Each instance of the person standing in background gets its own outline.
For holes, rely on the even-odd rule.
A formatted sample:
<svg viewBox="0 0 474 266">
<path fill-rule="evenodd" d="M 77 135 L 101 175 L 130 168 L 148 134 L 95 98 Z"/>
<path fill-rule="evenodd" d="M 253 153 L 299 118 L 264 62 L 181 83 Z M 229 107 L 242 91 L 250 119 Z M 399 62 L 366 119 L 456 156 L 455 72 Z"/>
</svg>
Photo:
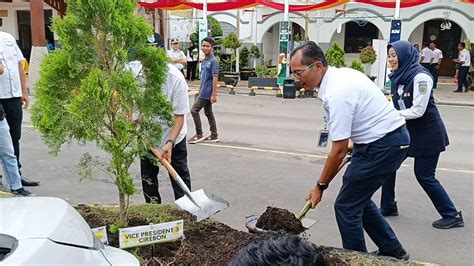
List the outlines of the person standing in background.
<svg viewBox="0 0 474 266">
<path fill-rule="evenodd" d="M 462 42 L 458 44 L 458 48 L 459 52 L 458 59 L 453 59 L 453 62 L 457 64 L 459 66 L 457 84 L 458 82 L 458 89 L 452 92 L 463 92 L 463 85 L 464 87 L 464 92 L 469 92 L 469 86 L 468 82 L 467 77 L 471 63 L 470 58 L 471 60 L 471 57 L 469 51 L 465 48 L 466 46 L 464 42 Z"/>
<path fill-rule="evenodd" d="M 23 110 L 29 107 L 29 99 L 27 82 L 27 78 L 22 63 L 25 59 L 14 38 L 11 34 L 1 31 L 0 32 L 0 57 L 4 70 L 4 74 L 0 76 L 0 102 L 4 108 L 6 119 L 13 144 L 14 152 L 17 159 L 18 167 L 21 178 L 21 182 L 23 186 L 38 186 L 40 182 L 31 180 L 23 176 L 21 172 L 20 153 L 20 147 L 21 129 L 23 117 Z"/>
<path fill-rule="evenodd" d="M 191 45 L 187 50 L 187 75 L 186 79 L 189 81 L 194 81 L 196 77 L 196 72 L 198 60 L 198 49 L 195 44 L 195 43 L 191 41 Z"/>
<path fill-rule="evenodd" d="M 433 59 L 431 63 L 431 72 L 430 72 L 433 78 L 433 85 L 432 89 L 436 89 L 437 88 L 438 78 L 438 72 L 443 58 L 443 54 L 441 50 L 437 48 L 437 46 L 435 42 L 431 42 L 428 47 L 432 50 L 433 54 Z"/>
<path fill-rule="evenodd" d="M 172 40 L 171 38 L 171 49 L 167 51 L 167 55 L 171 60 L 172 65 L 174 65 L 184 76 L 184 65 L 186 64 L 187 60 L 186 61 L 186 56 L 182 50 L 180 50 L 179 41 L 177 38 L 173 38 Z"/>
<path fill-rule="evenodd" d="M 432 68 L 431 64 L 433 60 L 434 55 L 432 50 L 429 48 L 428 43 L 423 43 L 423 47 L 424 47 L 421 51 L 420 55 L 420 59 L 419 63 L 426 69 L 431 73 L 432 72 Z"/>
</svg>

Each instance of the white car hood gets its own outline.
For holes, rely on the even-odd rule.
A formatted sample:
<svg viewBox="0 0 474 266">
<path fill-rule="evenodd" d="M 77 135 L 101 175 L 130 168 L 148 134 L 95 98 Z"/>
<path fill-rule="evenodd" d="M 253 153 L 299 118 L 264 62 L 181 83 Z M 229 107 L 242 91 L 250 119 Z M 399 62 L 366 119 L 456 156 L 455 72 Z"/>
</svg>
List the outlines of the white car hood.
<svg viewBox="0 0 474 266">
<path fill-rule="evenodd" d="M 48 238 L 53 241 L 87 247 L 93 247 L 93 236 L 89 226 L 78 212 L 65 201 L 59 198 L 45 197 L 16 197 L 12 198 L 4 198 L 0 199 L 0 234 L 4 234 L 12 236 L 19 240 L 37 238 Z"/>
</svg>

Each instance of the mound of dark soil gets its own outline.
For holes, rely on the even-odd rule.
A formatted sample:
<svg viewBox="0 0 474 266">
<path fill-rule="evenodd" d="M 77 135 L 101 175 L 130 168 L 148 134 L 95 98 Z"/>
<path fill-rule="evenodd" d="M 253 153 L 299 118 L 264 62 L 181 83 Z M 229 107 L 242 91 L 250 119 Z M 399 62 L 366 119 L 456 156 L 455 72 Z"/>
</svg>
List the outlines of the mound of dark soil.
<svg viewBox="0 0 474 266">
<path fill-rule="evenodd" d="M 305 229 L 302 224 L 300 220 L 298 220 L 294 214 L 285 209 L 277 208 L 269 206 L 263 214 L 259 218 L 256 225 L 257 227 L 265 230 L 278 231 L 284 231 L 291 234 L 299 234 L 305 231 Z"/>
</svg>

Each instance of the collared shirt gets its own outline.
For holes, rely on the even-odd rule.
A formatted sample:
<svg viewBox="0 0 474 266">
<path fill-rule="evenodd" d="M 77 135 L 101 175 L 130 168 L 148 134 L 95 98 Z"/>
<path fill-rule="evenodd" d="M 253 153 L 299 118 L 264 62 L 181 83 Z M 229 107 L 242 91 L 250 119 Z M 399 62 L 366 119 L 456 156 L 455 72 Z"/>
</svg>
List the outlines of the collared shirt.
<svg viewBox="0 0 474 266">
<path fill-rule="evenodd" d="M 13 36 L 5 32 L 0 31 L 0 60 L 4 67 L 4 71 L 3 75 L 0 75 L 0 99 L 6 99 L 18 97 L 22 97 L 22 90 L 20 76 L 19 65 L 24 59 L 23 55 L 16 42 Z"/>
<path fill-rule="evenodd" d="M 181 142 L 185 137 L 187 133 L 187 128 L 186 115 L 190 112 L 189 107 L 188 86 L 184 77 L 180 71 L 170 63 L 168 63 L 167 77 L 162 91 L 166 96 L 168 100 L 172 105 L 173 109 L 173 114 L 178 115 L 184 115 L 184 121 L 183 126 L 175 142 L 177 144 Z M 143 85 L 145 81 L 143 70 L 142 72 L 143 67 L 140 61 L 132 61 L 127 64 L 125 68 L 133 73 L 139 84 Z M 159 148 L 163 148 L 167 141 L 172 128 L 165 123 L 161 123 L 163 130 L 162 138 L 158 144 Z M 138 114 L 134 114 L 134 118 L 138 118 Z"/>
<path fill-rule="evenodd" d="M 458 60 L 465 62 L 460 66 L 467 66 L 469 67 L 471 65 L 470 54 L 468 50 L 464 48 L 459 54 L 458 56 Z"/>
<path fill-rule="evenodd" d="M 172 49 L 167 51 L 167 56 L 171 58 L 186 58 L 186 56 L 183 51 L 179 50 L 172 50 Z M 184 67 L 184 65 L 180 63 L 170 63 L 173 65 L 181 71 Z"/>
<path fill-rule="evenodd" d="M 210 54 L 209 56 L 202 61 L 201 68 L 201 72 L 200 79 L 201 77 L 200 92 L 198 98 L 206 100 L 208 100 L 211 98 L 213 89 L 213 77 L 218 75 L 219 73 L 219 64 L 216 59 L 214 55 L 215 54 Z"/>
<path fill-rule="evenodd" d="M 362 73 L 349 68 L 338 68 L 328 67 L 327 71 L 321 83 L 318 96 L 323 102 L 323 106 L 329 129 L 330 138 L 333 142 L 350 138 L 355 144 L 366 144 L 371 143 L 383 137 L 394 130 L 405 124 L 404 119 L 397 112 L 392 103 L 389 102 L 376 84 L 369 79 Z"/>
<path fill-rule="evenodd" d="M 426 47 L 421 50 L 421 55 L 419 56 L 424 58 L 423 59 L 420 63 L 430 63 L 432 58 L 434 57 L 433 51 L 427 47 Z"/>
<path fill-rule="evenodd" d="M 399 114 L 407 120 L 415 119 L 419 118 L 423 116 L 426 110 L 431 93 L 433 85 L 433 81 L 431 77 L 425 73 L 421 73 L 414 76 L 413 82 L 413 104 L 410 108 L 403 110 L 399 110 Z M 404 85 L 400 85 L 398 88 L 398 93 L 401 97 L 399 98 L 402 99 L 403 97 L 404 90 Z"/>
<path fill-rule="evenodd" d="M 432 64 L 439 64 L 441 59 L 443 58 L 443 54 L 441 50 L 437 48 L 436 47 L 433 51 L 432 49 L 433 55 L 433 59 Z"/>
</svg>

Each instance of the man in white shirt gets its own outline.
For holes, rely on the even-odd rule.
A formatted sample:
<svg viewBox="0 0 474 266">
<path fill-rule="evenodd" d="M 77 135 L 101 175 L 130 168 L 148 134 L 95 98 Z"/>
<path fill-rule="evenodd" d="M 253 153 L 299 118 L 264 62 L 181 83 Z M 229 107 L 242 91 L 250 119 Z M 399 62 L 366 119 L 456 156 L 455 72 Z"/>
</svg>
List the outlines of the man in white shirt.
<svg viewBox="0 0 474 266">
<path fill-rule="evenodd" d="M 441 50 L 437 48 L 436 44 L 435 42 L 431 42 L 429 45 L 429 47 L 432 51 L 433 55 L 433 59 L 431 62 L 431 73 L 433 77 L 433 85 L 432 89 L 436 89 L 437 88 L 438 76 L 439 67 L 440 67 L 442 59 L 443 59 L 443 54 Z"/>
<path fill-rule="evenodd" d="M 290 63 L 293 79 L 309 92 L 315 88 L 319 88 L 318 98 L 322 99 L 326 122 L 328 120 L 329 135 L 332 142 L 332 147 L 316 186 L 312 187 L 307 198 L 312 204 L 313 209 L 321 200 L 323 192 L 338 172 L 338 168 L 348 151 L 349 139 L 354 143 L 351 163 L 344 174 L 342 187 L 335 202 L 335 213 L 344 249 L 367 252 L 364 236 L 364 229 L 379 248 L 377 254 L 402 259 L 408 259 L 409 255 L 404 249 L 390 226 L 381 214 L 371 197 L 400 166 L 407 153 L 410 141 L 404 120 L 375 84 L 363 74 L 348 68 L 338 68 L 329 67 L 323 52 L 314 42 L 309 42 L 297 48 L 291 52 Z"/>
<path fill-rule="evenodd" d="M 179 45 L 179 41 L 176 37 L 171 40 L 171 49 L 167 51 L 167 55 L 171 60 L 172 65 L 179 69 L 178 70 L 184 74 L 184 66 L 187 62 L 187 59 L 185 53 L 181 50 L 180 49 Z"/>
<path fill-rule="evenodd" d="M 163 88 L 163 92 L 166 96 L 169 102 L 172 104 L 174 117 L 174 124 L 171 128 L 165 123 L 161 123 L 163 130 L 163 134 L 160 143 L 157 144 L 163 157 L 169 162 L 183 180 L 189 189 L 191 189 L 191 183 L 189 170 L 187 164 L 187 157 L 186 136 L 187 130 L 186 115 L 190 112 L 189 107 L 188 86 L 184 77 L 177 68 L 168 63 L 167 77 Z M 143 157 L 140 161 L 142 184 L 144 196 L 147 203 L 161 203 L 161 197 L 159 191 L 158 175 L 159 171 L 159 167 L 154 164 L 154 162 L 147 157 Z M 140 82 L 145 82 L 144 74 L 142 70 L 143 66 L 139 61 L 132 61 L 126 65 L 127 70 L 131 71 L 135 77 Z M 185 194 L 170 175 L 171 184 L 173 188 L 175 199 L 181 198 Z"/>
<path fill-rule="evenodd" d="M 434 59 L 434 55 L 432 50 L 429 47 L 428 43 L 423 43 L 423 48 L 420 53 L 420 64 L 424 67 L 425 67 L 431 74 L 432 70 L 431 64 Z"/>
<path fill-rule="evenodd" d="M 453 62 L 459 65 L 458 82 L 458 88 L 453 92 L 463 92 L 463 85 L 464 87 L 464 92 L 469 92 L 469 86 L 468 82 L 467 77 L 471 63 L 471 56 L 469 52 L 465 47 L 466 47 L 464 42 L 460 42 L 458 45 L 459 55 L 458 54 L 458 59 L 453 59 Z"/>
<path fill-rule="evenodd" d="M 29 104 L 29 99 L 27 85 L 26 75 L 22 66 L 22 62 L 24 58 L 21 51 L 18 46 L 14 37 L 8 33 L 0 31 L 0 61 L 2 62 L 4 69 L 4 73 L 0 77 L 0 102 L 4 107 L 7 122 L 10 129 L 10 133 L 13 143 L 14 153 L 17 158 L 18 165 L 18 169 L 21 169 L 20 156 L 20 146 L 19 141 L 21 137 L 21 129 L 23 114 L 23 108 L 26 109 Z M 31 180 L 23 176 L 21 181 L 23 186 L 38 186 L 39 182 Z"/>
</svg>

